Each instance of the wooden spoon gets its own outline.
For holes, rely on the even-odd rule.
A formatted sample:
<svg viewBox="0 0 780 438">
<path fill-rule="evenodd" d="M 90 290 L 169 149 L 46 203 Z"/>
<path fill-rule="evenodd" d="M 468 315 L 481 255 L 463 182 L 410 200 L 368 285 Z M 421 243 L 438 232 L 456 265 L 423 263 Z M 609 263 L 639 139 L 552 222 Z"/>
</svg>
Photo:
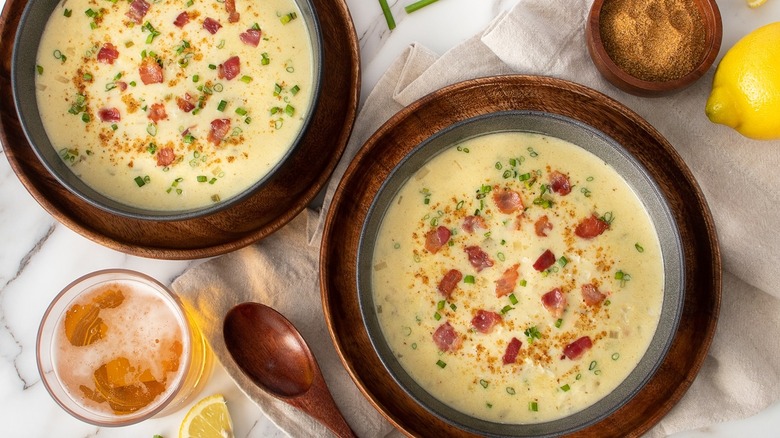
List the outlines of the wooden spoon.
<svg viewBox="0 0 780 438">
<path fill-rule="evenodd" d="M 259 303 L 248 302 L 237 305 L 228 312 L 224 320 L 223 335 L 227 349 L 242 371 L 258 386 L 279 399 L 305 412 L 320 422 L 339 437 L 352 437 L 356 436 L 342 416 L 329 391 L 313 354 L 298 330 L 282 315 L 272 308 Z"/>
</svg>

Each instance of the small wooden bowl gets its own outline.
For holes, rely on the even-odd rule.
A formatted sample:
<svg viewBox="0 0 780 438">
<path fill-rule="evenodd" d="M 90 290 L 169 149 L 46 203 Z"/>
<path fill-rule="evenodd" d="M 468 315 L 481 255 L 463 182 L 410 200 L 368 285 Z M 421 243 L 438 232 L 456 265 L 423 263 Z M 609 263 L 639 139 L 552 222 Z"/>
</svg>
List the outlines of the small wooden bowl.
<svg viewBox="0 0 780 438">
<path fill-rule="evenodd" d="M 586 25 L 585 33 L 588 50 L 595 65 L 604 78 L 623 91 L 639 96 L 648 97 L 655 97 L 671 94 L 687 87 L 703 76 L 712 65 L 719 52 L 722 39 L 722 22 L 718 6 L 714 0 L 694 0 L 700 11 L 705 27 L 705 48 L 700 60 L 694 69 L 680 78 L 666 81 L 647 81 L 632 75 L 619 66 L 609 55 L 605 47 L 601 32 L 601 16 L 603 4 L 613 0 L 595 0 L 592 5 Z"/>
</svg>

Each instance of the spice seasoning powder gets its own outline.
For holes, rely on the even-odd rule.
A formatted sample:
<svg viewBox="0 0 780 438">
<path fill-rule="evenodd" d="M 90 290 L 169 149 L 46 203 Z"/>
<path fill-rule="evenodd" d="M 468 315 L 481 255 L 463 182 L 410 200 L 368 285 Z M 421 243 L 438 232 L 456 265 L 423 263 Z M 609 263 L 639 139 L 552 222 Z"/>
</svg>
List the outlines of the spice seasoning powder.
<svg viewBox="0 0 780 438">
<path fill-rule="evenodd" d="M 705 28 L 701 12 L 694 0 L 606 0 L 601 10 L 600 33 L 606 50 L 611 59 L 622 69 L 636 78 L 647 81 L 668 81 L 678 79 L 693 71 L 705 54 Z"/>
</svg>

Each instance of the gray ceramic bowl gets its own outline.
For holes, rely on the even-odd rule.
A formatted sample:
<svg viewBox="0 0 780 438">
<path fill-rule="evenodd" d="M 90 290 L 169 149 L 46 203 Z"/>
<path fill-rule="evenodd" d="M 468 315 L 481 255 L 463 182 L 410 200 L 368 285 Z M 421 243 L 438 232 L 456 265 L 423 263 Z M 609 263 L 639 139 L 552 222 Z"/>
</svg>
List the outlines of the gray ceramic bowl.
<svg viewBox="0 0 780 438">
<path fill-rule="evenodd" d="M 616 411 L 635 395 L 655 373 L 668 351 L 676 332 L 682 313 L 685 291 L 683 248 L 675 219 L 662 192 L 647 170 L 620 145 L 596 129 L 564 116 L 534 111 L 508 111 L 493 113 L 465 120 L 439 132 L 417 146 L 391 171 L 389 177 L 380 188 L 366 216 L 358 247 L 357 283 L 359 306 L 367 333 L 378 356 L 397 384 L 412 398 L 432 414 L 459 429 L 482 436 L 556 436 L 580 430 L 598 422 Z M 637 194 L 646 207 L 659 236 L 665 272 L 664 294 L 660 322 L 647 351 L 635 369 L 614 391 L 585 410 L 559 420 L 539 424 L 515 425 L 490 422 L 468 416 L 437 400 L 417 384 L 407 373 L 397 360 L 384 338 L 377 316 L 371 283 L 372 260 L 377 234 L 385 213 L 397 192 L 412 175 L 440 152 L 463 140 L 490 133 L 503 131 L 519 131 L 545 134 L 571 142 L 598 156 L 617 170 Z"/>
<path fill-rule="evenodd" d="M 36 59 L 40 39 L 48 19 L 57 6 L 61 4 L 60 0 L 33 0 L 28 3 L 20 20 L 13 48 L 11 75 L 13 97 L 20 123 L 28 141 L 44 166 L 59 183 L 76 196 L 91 205 L 116 215 L 134 219 L 154 221 L 180 221 L 207 216 L 236 206 L 264 189 L 265 184 L 290 161 L 290 157 L 295 155 L 316 111 L 321 88 L 323 55 L 322 34 L 316 11 L 310 0 L 295 0 L 301 12 L 300 18 L 305 21 L 313 51 L 313 91 L 310 104 L 311 109 L 307 115 L 301 130 L 297 135 L 292 146 L 278 163 L 263 177 L 239 194 L 207 207 L 178 211 L 162 211 L 125 205 L 96 191 L 78 178 L 62 160 L 52 144 L 43 127 L 35 93 Z"/>
</svg>

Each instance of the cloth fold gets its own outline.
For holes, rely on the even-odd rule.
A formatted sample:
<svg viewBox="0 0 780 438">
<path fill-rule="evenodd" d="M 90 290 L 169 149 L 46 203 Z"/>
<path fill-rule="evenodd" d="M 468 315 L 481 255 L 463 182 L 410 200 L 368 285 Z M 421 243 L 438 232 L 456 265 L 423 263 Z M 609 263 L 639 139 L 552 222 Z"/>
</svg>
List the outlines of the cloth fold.
<svg viewBox="0 0 780 438">
<path fill-rule="evenodd" d="M 295 437 L 323 436 L 327 431 L 306 416 L 258 390 L 242 375 L 225 351 L 221 331 L 223 315 L 236 303 L 252 300 L 270 304 L 290 319 L 301 331 L 313 350 L 340 407 L 355 431 L 363 437 L 382 437 L 394 430 L 361 395 L 339 361 L 326 330 L 317 281 L 317 263 L 324 218 L 338 184 L 353 155 L 382 124 L 404 106 L 445 85 L 472 78 L 509 73 L 546 75 L 574 81 L 602 92 L 629 107 L 650 122 L 674 146 L 694 173 L 710 206 L 718 230 L 724 266 L 723 299 L 718 330 L 702 370 L 681 402 L 647 436 L 655 437 L 753 415 L 780 397 L 780 316 L 780 277 L 775 275 L 780 245 L 780 217 L 775 210 L 780 201 L 780 172 L 780 141 L 752 142 L 729 129 L 709 122 L 703 110 L 709 91 L 713 70 L 688 89 L 664 98 L 641 98 L 625 94 L 600 77 L 587 53 L 584 31 L 590 0 L 569 0 L 557 6 L 548 0 L 521 0 L 509 11 L 500 15 L 482 32 L 440 56 L 414 43 L 388 68 L 366 100 L 358 116 L 344 156 L 334 172 L 319 213 L 307 209 L 291 223 L 259 243 L 194 267 L 174 282 L 173 289 L 202 317 L 205 334 L 219 359 L 237 383 L 281 429 Z"/>
</svg>

